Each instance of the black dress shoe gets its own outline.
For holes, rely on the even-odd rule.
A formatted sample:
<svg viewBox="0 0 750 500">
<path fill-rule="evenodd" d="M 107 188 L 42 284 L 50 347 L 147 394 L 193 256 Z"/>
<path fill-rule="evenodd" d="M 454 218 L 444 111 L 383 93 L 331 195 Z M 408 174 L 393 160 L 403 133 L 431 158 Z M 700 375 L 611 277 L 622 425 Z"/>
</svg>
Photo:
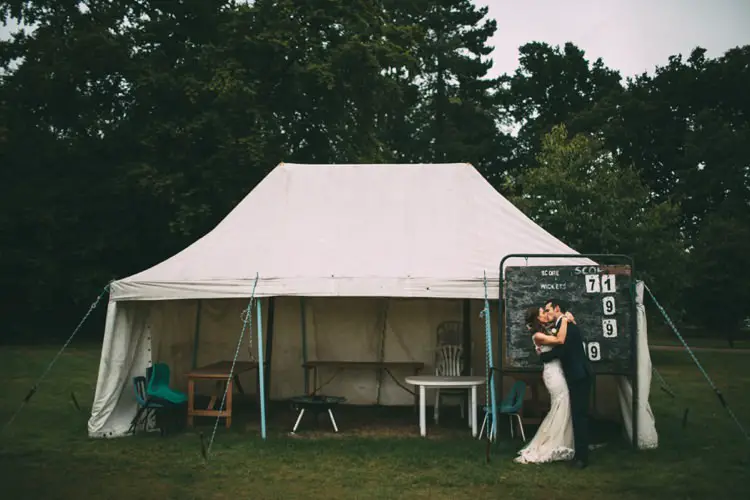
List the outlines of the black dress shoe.
<svg viewBox="0 0 750 500">
<path fill-rule="evenodd" d="M 576 460 L 571 464 L 573 468 L 579 469 L 583 469 L 587 467 L 588 466 L 588 462 L 585 462 L 581 460 Z"/>
</svg>

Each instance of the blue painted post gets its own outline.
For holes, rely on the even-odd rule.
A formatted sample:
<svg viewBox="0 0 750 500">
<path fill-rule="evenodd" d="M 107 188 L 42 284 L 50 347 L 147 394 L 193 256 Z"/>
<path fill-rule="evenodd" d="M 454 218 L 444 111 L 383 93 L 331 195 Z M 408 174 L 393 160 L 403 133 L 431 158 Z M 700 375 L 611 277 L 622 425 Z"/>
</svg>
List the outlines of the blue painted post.
<svg viewBox="0 0 750 500">
<path fill-rule="evenodd" d="M 488 418 L 488 434 L 492 438 L 496 437 L 497 429 L 497 410 L 495 384 L 494 369 L 494 354 L 492 346 L 492 337 L 490 317 L 490 307 L 488 297 L 486 273 L 485 271 L 484 278 L 485 304 L 485 324 L 486 346 L 487 351 L 486 356 L 488 357 L 490 374 L 490 385 L 489 389 L 491 401 L 491 420 Z"/>
<path fill-rule="evenodd" d="M 262 439 L 266 440 L 266 424 L 265 373 L 264 375 L 265 368 L 264 361 L 262 313 L 262 306 L 260 300 L 256 300 L 257 322 L 258 363 L 259 390 L 260 394 L 261 422 L 261 435 Z"/>
<path fill-rule="evenodd" d="M 490 325 L 490 309 L 488 303 L 486 313 L 486 323 L 485 327 L 488 352 L 490 363 L 489 363 L 491 375 L 490 382 L 490 390 L 492 414 L 491 426 L 488 430 L 491 434 L 492 438 L 496 437 L 497 427 L 497 410 L 494 372 L 494 368 L 492 342 L 492 337 Z"/>
</svg>

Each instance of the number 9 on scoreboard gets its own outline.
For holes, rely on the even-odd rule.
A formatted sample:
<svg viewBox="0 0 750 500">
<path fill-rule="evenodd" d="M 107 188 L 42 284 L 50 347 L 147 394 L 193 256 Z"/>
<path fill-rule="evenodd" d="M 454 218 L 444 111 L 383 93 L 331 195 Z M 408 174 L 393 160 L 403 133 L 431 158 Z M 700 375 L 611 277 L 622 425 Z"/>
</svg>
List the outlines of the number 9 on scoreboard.
<svg viewBox="0 0 750 500">
<path fill-rule="evenodd" d="M 617 337 L 617 323 L 616 319 L 608 318 L 602 320 L 603 336 L 606 338 L 613 338 Z"/>
<path fill-rule="evenodd" d="M 585 343 L 584 341 L 584 347 L 587 355 L 590 361 L 599 361 L 601 358 L 601 351 L 599 342 L 591 342 Z"/>
<path fill-rule="evenodd" d="M 613 315 L 616 313 L 615 298 L 614 296 L 607 296 L 602 298 L 602 302 L 603 310 L 605 315 Z"/>
</svg>

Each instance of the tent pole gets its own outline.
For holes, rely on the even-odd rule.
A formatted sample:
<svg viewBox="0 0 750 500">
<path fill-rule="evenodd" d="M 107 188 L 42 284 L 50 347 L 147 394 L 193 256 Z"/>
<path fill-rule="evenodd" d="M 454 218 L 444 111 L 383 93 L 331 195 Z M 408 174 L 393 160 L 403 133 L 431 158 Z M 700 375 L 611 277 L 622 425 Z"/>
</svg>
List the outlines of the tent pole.
<svg viewBox="0 0 750 500">
<path fill-rule="evenodd" d="M 383 323 L 380 338 L 378 357 L 378 362 L 383 364 L 385 355 L 385 340 L 387 325 L 389 300 L 386 296 L 384 304 L 382 318 Z M 375 404 L 380 405 L 383 376 L 383 370 L 382 365 L 378 370 L 376 393 L 376 399 Z"/>
<path fill-rule="evenodd" d="M 631 380 L 632 400 L 632 411 L 633 415 L 632 424 L 632 446 L 637 450 L 639 449 L 640 405 L 639 357 L 638 348 L 638 331 L 637 324 L 638 320 L 636 280 L 635 279 L 635 266 L 631 259 L 631 273 L 630 277 L 629 290 L 631 297 L 630 311 L 631 315 L 630 329 L 631 341 L 631 359 L 632 365 L 631 370 L 632 376 Z"/>
<path fill-rule="evenodd" d="M 269 297 L 268 302 L 267 336 L 265 351 L 265 360 L 268 366 L 268 370 L 265 379 L 265 393 L 267 398 L 270 398 L 271 365 L 272 361 L 273 340 L 274 330 L 275 304 L 275 297 Z"/>
<path fill-rule="evenodd" d="M 257 321 L 258 358 L 258 369 L 260 397 L 261 419 L 261 435 L 262 439 L 266 440 L 266 417 L 265 384 L 264 378 L 265 374 L 263 343 L 262 307 L 260 299 L 256 301 Z"/>
<path fill-rule="evenodd" d="M 462 312 L 463 316 L 462 320 L 462 334 L 463 340 L 462 344 L 464 366 L 462 371 L 462 375 L 465 376 L 472 374 L 472 354 L 471 321 L 471 300 L 465 299 L 462 304 Z M 469 408 L 470 401 L 468 393 L 470 391 L 464 391 L 464 397 L 465 408 Z"/>
<path fill-rule="evenodd" d="M 309 376 L 307 366 L 308 359 L 307 346 L 306 317 L 306 311 L 304 297 L 300 297 L 300 318 L 301 324 L 302 346 L 303 367 L 304 381 L 304 394 L 308 394 L 309 380 Z"/>
<path fill-rule="evenodd" d="M 499 268 L 498 293 L 498 300 L 497 339 L 497 350 L 498 356 L 497 365 L 497 369 L 499 376 L 499 380 L 496 386 L 496 391 L 500 391 L 496 395 L 496 400 L 502 402 L 504 395 L 504 379 L 503 375 L 504 361 L 504 347 L 503 343 L 504 339 L 505 313 L 503 261 L 501 261 Z M 494 421 L 496 425 L 495 429 L 497 430 L 497 415 L 493 414 Z M 498 445 L 500 440 L 496 439 Z M 494 372 L 492 378 L 494 381 Z"/>
<path fill-rule="evenodd" d="M 202 304 L 202 300 L 198 299 L 197 303 L 195 324 L 194 333 L 194 345 L 192 363 L 192 367 L 194 370 L 197 366 L 198 354 L 199 343 L 200 337 L 200 325 Z"/>
</svg>

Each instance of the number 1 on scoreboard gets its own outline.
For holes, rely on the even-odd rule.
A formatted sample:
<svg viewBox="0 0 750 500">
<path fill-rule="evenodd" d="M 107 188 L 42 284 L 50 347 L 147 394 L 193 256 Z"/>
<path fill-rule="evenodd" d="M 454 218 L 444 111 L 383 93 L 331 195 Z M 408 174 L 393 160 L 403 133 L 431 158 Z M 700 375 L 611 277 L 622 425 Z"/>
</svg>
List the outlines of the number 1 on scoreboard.
<svg viewBox="0 0 750 500">
<path fill-rule="evenodd" d="M 614 274 L 607 274 L 601 276 L 601 288 L 603 293 L 616 293 L 616 279 Z"/>
</svg>

